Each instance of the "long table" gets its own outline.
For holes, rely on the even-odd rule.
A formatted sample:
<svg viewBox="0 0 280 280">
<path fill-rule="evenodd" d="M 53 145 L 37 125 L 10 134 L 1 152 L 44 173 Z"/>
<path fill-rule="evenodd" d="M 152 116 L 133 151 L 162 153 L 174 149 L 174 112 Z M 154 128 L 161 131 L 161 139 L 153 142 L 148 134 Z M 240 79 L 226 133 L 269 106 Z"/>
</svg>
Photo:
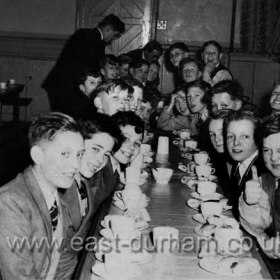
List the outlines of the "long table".
<svg viewBox="0 0 280 280">
<path fill-rule="evenodd" d="M 151 217 L 151 222 L 149 228 L 143 230 L 143 234 L 149 237 L 153 228 L 159 226 L 171 226 L 179 229 L 179 237 L 181 241 L 185 237 L 193 238 L 193 241 L 199 241 L 200 237 L 194 232 L 194 228 L 200 224 L 191 218 L 197 211 L 190 208 L 186 205 L 187 198 L 190 198 L 190 189 L 182 186 L 179 179 L 185 174 L 175 169 L 172 179 L 168 184 L 164 185 L 157 184 L 151 177 L 148 182 L 141 186 L 142 191 L 151 199 L 147 209 Z M 184 279 L 225 279 L 229 277 L 222 276 L 208 272 L 199 267 L 198 262 L 198 258 L 199 246 L 195 246 L 192 250 L 177 252 L 169 256 L 165 256 L 161 254 L 154 253 L 150 262 L 145 264 L 139 265 L 141 268 L 142 275 L 132 279 L 142 279 L 149 280 L 162 279 L 160 280 L 169 279 L 177 280 Z M 83 263 L 80 263 L 80 268 L 79 273 L 75 279 L 87 280 L 90 279 L 101 279 L 97 276 L 94 276 L 91 272 L 91 268 L 95 261 L 94 252 L 85 252 Z M 235 277 L 231 279 L 270 279 L 272 278 L 258 250 L 255 246 L 252 251 L 252 255 L 259 260 L 262 268 L 260 273 L 253 274 L 245 277 Z M 109 213 L 113 214 L 120 213 L 121 210 L 111 205 Z M 98 232 L 100 228 L 95 228 L 95 235 L 98 236 Z M 198 242 L 194 242 L 194 244 L 199 244 Z"/>
</svg>

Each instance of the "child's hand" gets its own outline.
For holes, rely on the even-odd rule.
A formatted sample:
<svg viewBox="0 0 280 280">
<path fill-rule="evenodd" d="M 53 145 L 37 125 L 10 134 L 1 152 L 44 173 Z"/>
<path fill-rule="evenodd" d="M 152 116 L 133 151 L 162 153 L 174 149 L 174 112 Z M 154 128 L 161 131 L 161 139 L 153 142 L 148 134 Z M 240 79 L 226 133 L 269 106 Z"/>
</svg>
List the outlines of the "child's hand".
<svg viewBox="0 0 280 280">
<path fill-rule="evenodd" d="M 255 166 L 252 166 L 252 179 L 246 182 L 245 186 L 245 190 L 244 194 L 245 202 L 250 205 L 257 204 L 259 201 L 261 197 L 262 191 L 261 185 L 258 177 L 257 170 Z"/>
</svg>

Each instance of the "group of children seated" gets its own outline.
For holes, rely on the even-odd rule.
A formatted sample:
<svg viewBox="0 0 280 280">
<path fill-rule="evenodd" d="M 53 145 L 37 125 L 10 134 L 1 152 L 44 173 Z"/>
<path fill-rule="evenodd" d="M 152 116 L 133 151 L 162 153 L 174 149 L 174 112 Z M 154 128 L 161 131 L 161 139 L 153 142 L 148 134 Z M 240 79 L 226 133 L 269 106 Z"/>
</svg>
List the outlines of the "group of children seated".
<svg viewBox="0 0 280 280">
<path fill-rule="evenodd" d="M 33 163 L 13 180 L 0 188 L 0 271 L 3 279 L 70 279 L 74 275 L 80 253 L 87 242 L 88 232 L 97 209 L 117 189 L 123 186 L 123 167 L 132 164 L 138 155 L 147 130 L 155 129 L 160 130 L 175 131 L 187 129 L 198 142 L 200 148 L 208 151 L 215 167 L 220 184 L 233 206 L 234 215 L 248 232 L 256 236 L 273 238 L 280 230 L 278 205 L 280 201 L 277 197 L 278 183 L 280 176 L 280 83 L 276 84 L 270 99 L 272 114 L 262 122 L 253 112 L 246 110 L 242 88 L 239 82 L 232 79 L 231 73 L 220 62 L 222 51 L 218 43 L 214 41 L 204 43 L 201 53 L 203 63 L 196 58 L 188 57 L 188 47 L 182 43 L 174 43 L 166 53 L 174 72 L 174 77 L 177 82 L 175 91 L 166 101 L 157 89 L 159 66 L 157 60 L 162 53 L 162 48 L 153 42 L 154 49 L 146 47 L 146 59 L 133 60 L 133 53 L 116 58 L 112 55 L 107 55 L 102 59 L 100 71 L 87 71 L 77 86 L 79 92 L 87 101 L 88 107 L 80 106 L 74 99 L 71 106 L 65 106 L 68 111 L 63 113 L 53 112 L 39 116 L 31 124 L 28 135 L 30 147 L 30 153 Z M 142 163 L 144 168 L 152 159 L 145 156 Z M 270 253 L 270 257 L 279 258 L 280 252 Z"/>
</svg>

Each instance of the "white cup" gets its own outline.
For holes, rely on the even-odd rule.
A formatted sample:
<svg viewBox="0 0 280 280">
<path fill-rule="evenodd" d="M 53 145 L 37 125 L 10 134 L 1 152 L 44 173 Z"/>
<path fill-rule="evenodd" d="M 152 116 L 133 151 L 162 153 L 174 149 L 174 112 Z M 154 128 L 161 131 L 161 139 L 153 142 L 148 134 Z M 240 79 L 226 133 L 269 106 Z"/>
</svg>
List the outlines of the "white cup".
<svg viewBox="0 0 280 280">
<path fill-rule="evenodd" d="M 203 201 L 200 206 L 201 212 L 205 220 L 206 220 L 208 216 L 212 216 L 215 215 L 220 216 L 222 212 L 223 207 L 221 206 L 223 205 L 218 202 L 210 201 Z"/>
<path fill-rule="evenodd" d="M 166 136 L 159 136 L 158 140 L 157 153 L 159 155 L 168 155 L 169 153 L 169 138 Z"/>
<path fill-rule="evenodd" d="M 132 238 L 135 232 L 135 222 L 133 218 L 121 215 L 106 215 L 104 219 L 105 227 L 110 228 L 112 230 L 114 237 L 119 237 L 117 238 L 128 240 Z"/>
<path fill-rule="evenodd" d="M 217 188 L 217 184 L 213 182 L 209 181 L 199 181 L 197 185 L 197 192 L 202 196 L 211 195 L 215 193 Z"/>
<path fill-rule="evenodd" d="M 9 81 L 8 81 L 10 85 L 15 85 L 15 79 L 9 79 Z"/>
<path fill-rule="evenodd" d="M 7 85 L 7 83 L 5 82 L 1 82 L 0 85 L 1 90 L 2 89 L 6 89 Z"/>
<path fill-rule="evenodd" d="M 197 147 L 197 143 L 198 145 L 197 141 L 191 140 L 185 140 L 184 145 L 185 145 L 185 149 L 186 148 L 196 149 Z"/>
<path fill-rule="evenodd" d="M 155 227 L 153 230 L 153 243 L 156 249 L 157 249 L 157 253 L 171 253 L 175 251 L 178 247 L 179 239 L 179 230 L 173 227 L 163 226 L 161 227 Z"/>
<path fill-rule="evenodd" d="M 190 139 L 190 131 L 188 130 L 181 130 L 179 133 L 180 139 L 185 140 Z"/>
<path fill-rule="evenodd" d="M 196 173 L 199 179 L 201 176 L 201 178 L 208 179 L 210 175 L 214 173 L 215 172 L 215 168 L 210 167 L 212 166 L 206 165 L 197 165 L 195 168 Z"/>
<path fill-rule="evenodd" d="M 210 160 L 208 153 L 204 152 L 198 152 L 200 153 L 195 153 L 194 156 L 194 160 L 196 164 L 201 165 L 206 165 Z"/>
</svg>

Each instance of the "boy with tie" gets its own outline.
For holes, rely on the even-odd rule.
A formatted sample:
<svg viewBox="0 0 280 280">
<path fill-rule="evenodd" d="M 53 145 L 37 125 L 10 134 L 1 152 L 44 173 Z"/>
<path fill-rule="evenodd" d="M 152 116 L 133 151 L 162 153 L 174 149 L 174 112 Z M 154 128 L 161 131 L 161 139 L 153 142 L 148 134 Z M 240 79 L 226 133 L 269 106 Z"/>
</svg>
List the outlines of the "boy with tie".
<svg viewBox="0 0 280 280">
<path fill-rule="evenodd" d="M 73 185 L 75 175 L 79 170 L 84 150 L 84 141 L 79 127 L 72 117 L 59 113 L 50 113 L 40 116 L 32 122 L 29 131 L 30 154 L 34 164 L 26 169 L 13 180 L 0 189 L 0 211 L 1 215 L 0 226 L 0 269 L 2 277 L 7 280 L 18 279 L 69 279 L 77 262 L 77 258 L 74 255 L 61 265 L 68 268 L 62 278 L 57 272 L 61 266 L 60 257 L 62 253 L 61 246 L 68 235 L 70 220 L 65 203 L 57 188 L 68 189 Z"/>
</svg>

